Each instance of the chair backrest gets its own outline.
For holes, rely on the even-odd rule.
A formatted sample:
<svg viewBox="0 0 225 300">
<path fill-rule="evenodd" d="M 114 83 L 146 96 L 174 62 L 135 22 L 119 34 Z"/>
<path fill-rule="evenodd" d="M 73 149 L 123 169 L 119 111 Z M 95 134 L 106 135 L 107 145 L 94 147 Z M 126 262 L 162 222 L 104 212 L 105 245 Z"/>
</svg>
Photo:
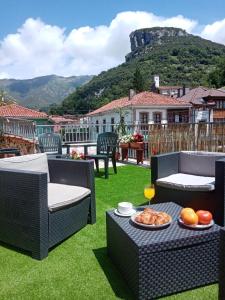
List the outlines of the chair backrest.
<svg viewBox="0 0 225 300">
<path fill-rule="evenodd" d="M 118 136 L 116 133 L 112 132 L 106 132 L 98 135 L 97 142 L 97 154 L 107 154 L 107 150 L 109 154 L 113 154 L 116 152 L 116 148 L 118 143 Z"/>
<path fill-rule="evenodd" d="M 62 154 L 62 148 L 61 137 L 59 134 L 53 133 L 44 133 L 38 137 L 40 151 L 43 153 L 44 152 L 54 152 L 60 154 Z"/>
<path fill-rule="evenodd" d="M 215 175 L 215 164 L 216 160 L 220 159 L 225 158 L 225 153 L 219 152 L 194 151 L 181 151 L 180 153 L 179 166 L 179 172 L 182 173 L 197 175 L 214 177 Z"/>
</svg>

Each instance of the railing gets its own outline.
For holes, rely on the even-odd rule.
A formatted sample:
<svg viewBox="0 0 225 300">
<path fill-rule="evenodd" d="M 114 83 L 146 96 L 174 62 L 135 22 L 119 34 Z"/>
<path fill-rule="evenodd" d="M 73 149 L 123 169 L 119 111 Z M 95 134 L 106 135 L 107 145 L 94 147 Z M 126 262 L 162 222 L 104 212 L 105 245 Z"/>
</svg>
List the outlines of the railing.
<svg viewBox="0 0 225 300">
<path fill-rule="evenodd" d="M 37 136 L 43 133 L 54 132 L 60 134 L 64 143 L 70 143 L 91 142 L 95 142 L 97 139 L 99 133 L 106 132 L 114 132 L 119 130 L 119 124 L 97 124 L 99 125 L 91 123 L 87 124 L 80 124 L 58 125 L 36 125 L 36 136 Z M 126 134 L 132 134 L 136 131 L 142 133 L 145 141 L 148 141 L 148 124 L 125 124 L 124 127 Z"/>
<path fill-rule="evenodd" d="M 217 152 L 220 151 L 225 152 L 225 123 L 195 123 L 177 124 L 157 124 L 149 125 L 149 138 L 150 136 L 149 149 L 150 155 L 158 153 L 162 153 L 178 151 L 184 150 L 203 151 L 213 151 Z"/>
<path fill-rule="evenodd" d="M 86 142 L 96 142 L 99 133 L 108 132 L 114 132 L 119 130 L 119 124 L 108 124 L 110 123 L 102 124 L 97 124 L 99 125 L 91 123 L 87 124 L 80 124 L 58 125 L 36 125 L 36 136 L 37 136 L 43 133 L 53 132 L 57 133 L 61 135 L 62 141 L 65 144 L 79 143 Z M 132 134 L 135 132 L 141 133 L 144 137 L 145 144 L 144 149 L 144 159 L 148 159 L 149 155 L 148 154 L 148 124 L 125 124 L 124 127 L 126 134 Z M 129 152 L 128 154 L 129 158 L 136 158 L 136 151 L 129 148 Z"/>
<path fill-rule="evenodd" d="M 35 139 L 35 125 L 32 121 L 20 119 L 8 118 L 0 117 L 0 132 L 2 132 L 4 134 L 14 135 L 17 136 L 22 137 L 26 139 L 32 140 Z"/>
</svg>

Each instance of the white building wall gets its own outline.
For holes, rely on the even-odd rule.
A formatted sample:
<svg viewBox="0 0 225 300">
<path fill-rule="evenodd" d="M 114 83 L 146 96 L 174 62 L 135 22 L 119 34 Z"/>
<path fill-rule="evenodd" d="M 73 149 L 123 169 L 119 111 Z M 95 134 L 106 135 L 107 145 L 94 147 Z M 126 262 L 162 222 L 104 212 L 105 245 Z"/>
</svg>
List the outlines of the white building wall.
<svg viewBox="0 0 225 300">
<path fill-rule="evenodd" d="M 107 120 L 106 121 L 107 124 L 111 124 L 111 119 L 114 118 L 114 123 L 117 124 L 119 123 L 120 119 L 119 113 L 115 112 L 110 112 L 112 113 L 107 113 L 99 115 L 97 115 L 89 117 L 89 123 L 93 123 L 96 124 L 97 119 L 99 123 L 99 124 L 103 124 L 103 120 Z M 131 109 L 126 111 L 124 115 L 125 121 L 127 123 L 131 123 L 133 121 L 132 118 L 132 114 Z"/>
<path fill-rule="evenodd" d="M 161 113 L 162 118 L 161 122 L 163 123 L 167 123 L 167 109 L 165 108 L 166 109 L 158 108 L 143 108 L 145 107 L 137 109 L 136 110 L 135 118 L 138 123 L 140 120 L 140 113 L 147 113 L 149 114 L 149 118 L 148 122 L 149 124 L 153 124 L 154 123 L 153 118 L 153 114 L 157 112 L 157 113 Z"/>
</svg>

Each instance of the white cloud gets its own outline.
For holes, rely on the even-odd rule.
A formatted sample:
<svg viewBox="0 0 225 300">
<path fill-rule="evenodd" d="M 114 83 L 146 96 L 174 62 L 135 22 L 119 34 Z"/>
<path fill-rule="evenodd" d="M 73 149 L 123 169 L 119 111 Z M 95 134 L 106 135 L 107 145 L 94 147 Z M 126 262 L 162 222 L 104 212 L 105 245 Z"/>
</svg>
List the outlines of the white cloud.
<svg viewBox="0 0 225 300">
<path fill-rule="evenodd" d="M 17 33 L 7 35 L 0 44 L 0 77 L 6 76 L 13 78 L 28 78 L 50 74 L 54 74 L 66 76 L 90 74 L 95 74 L 124 62 L 124 57 L 130 50 L 129 35 L 133 30 L 146 27 L 163 26 L 170 26 L 182 28 L 191 33 L 199 26 L 198 22 L 184 17 L 180 15 L 169 18 L 158 16 L 151 13 L 138 11 L 136 12 L 128 11 L 117 14 L 108 26 L 104 25 L 92 28 L 88 26 L 74 29 L 66 35 L 64 28 L 47 24 L 39 19 L 28 18 L 23 25 L 18 29 Z M 225 42 L 223 30 L 225 26 L 224 20 L 206 26 L 200 35 L 218 41 L 223 36 L 221 42 Z"/>
<path fill-rule="evenodd" d="M 202 37 L 213 41 L 216 42 L 220 43 L 225 44 L 225 19 L 222 20 L 218 21 L 217 21 L 211 24 L 205 26 L 205 27 L 201 33 L 201 35 Z"/>
</svg>

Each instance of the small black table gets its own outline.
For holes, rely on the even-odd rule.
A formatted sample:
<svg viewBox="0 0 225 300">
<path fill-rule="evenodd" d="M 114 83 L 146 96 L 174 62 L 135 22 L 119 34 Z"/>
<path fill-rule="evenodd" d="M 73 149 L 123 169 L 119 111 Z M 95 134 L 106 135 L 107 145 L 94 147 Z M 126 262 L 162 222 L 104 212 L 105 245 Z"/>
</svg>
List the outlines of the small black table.
<svg viewBox="0 0 225 300">
<path fill-rule="evenodd" d="M 213 283 L 218 282 L 219 243 L 220 241 L 220 227 L 215 225 L 209 229 L 201 230 L 194 230 L 185 228 L 178 224 L 177 219 L 180 213 L 181 207 L 171 202 L 172 203 L 166 203 L 151 205 L 154 209 L 167 212 L 172 216 L 173 220 L 172 224 L 167 228 L 155 230 L 146 229 L 132 224 L 130 218 L 116 216 L 113 211 L 106 212 L 107 244 L 108 254 L 123 275 L 130 288 L 134 293 L 136 299 L 152 299 Z"/>
</svg>

